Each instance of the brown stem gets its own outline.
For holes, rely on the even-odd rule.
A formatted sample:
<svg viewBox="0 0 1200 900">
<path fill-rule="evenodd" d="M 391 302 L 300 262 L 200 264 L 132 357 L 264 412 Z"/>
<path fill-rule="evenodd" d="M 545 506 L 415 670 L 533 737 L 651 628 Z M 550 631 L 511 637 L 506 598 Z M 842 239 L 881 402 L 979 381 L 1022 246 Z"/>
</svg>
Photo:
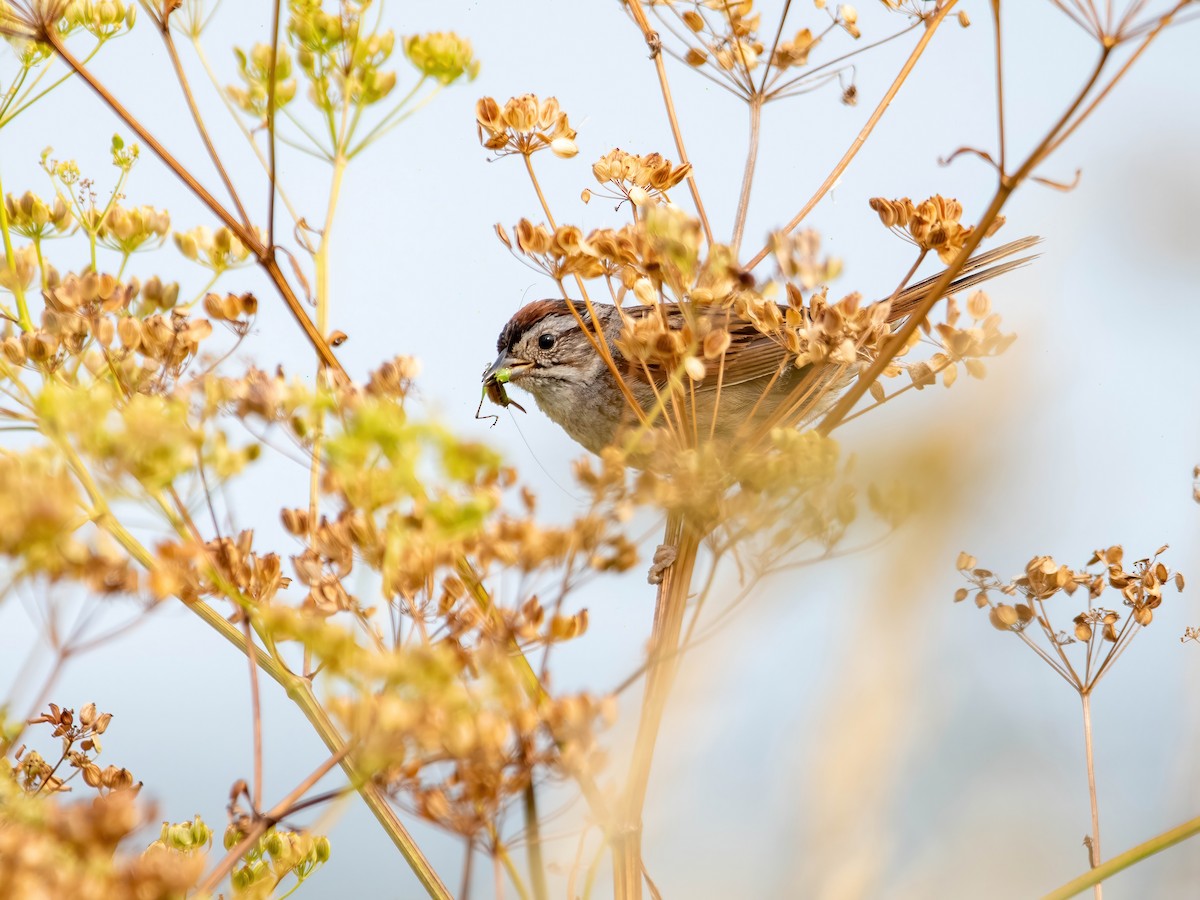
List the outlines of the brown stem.
<svg viewBox="0 0 1200 900">
<path fill-rule="evenodd" d="M 611 839 L 614 873 L 614 896 L 620 900 L 641 900 L 644 865 L 641 854 L 642 816 L 655 746 L 669 693 L 678 664 L 678 649 L 688 595 L 701 535 L 686 522 L 681 513 L 670 513 L 666 524 L 664 543 L 677 549 L 675 561 L 666 571 L 659 587 L 649 651 L 649 663 L 640 721 L 624 794 Z"/>
<path fill-rule="evenodd" d="M 1104 48 L 1090 76 L 1069 107 L 1012 177 L 1001 175 L 1001 182 L 990 205 L 952 262 L 943 272 L 922 300 L 868 368 L 816 427 L 819 432 L 826 435 L 841 422 L 919 327 L 969 260 L 1013 192 L 1045 157 L 1046 149 L 1067 124 L 1096 84 L 1109 57 L 1109 50 Z"/>
<path fill-rule="evenodd" d="M 160 32 L 194 123 L 207 152 L 239 214 L 242 224 L 249 227 L 250 221 L 246 211 L 210 137 L 191 89 L 171 34 L 168 20 L 164 18 L 161 23 Z"/>
<path fill-rule="evenodd" d="M 243 244 L 254 252 L 261 266 L 267 271 L 293 316 L 326 365 L 343 377 L 348 376 L 325 339 L 308 316 L 275 261 L 273 252 L 260 240 L 253 230 L 244 226 L 180 163 L 165 148 L 92 74 L 69 50 L 54 27 L 46 26 L 40 36 L 70 68 L 78 74 L 92 89 L 160 159 L 222 222 Z"/>
<path fill-rule="evenodd" d="M 629 0 L 629 8 L 649 47 L 654 61 L 664 103 L 675 144 L 682 164 L 689 162 L 677 116 L 665 68 L 660 38 L 648 22 L 640 0 Z M 712 231 L 700 195 L 693 171 L 689 171 L 686 180 L 708 245 L 713 243 Z"/>
<path fill-rule="evenodd" d="M 934 34 L 957 0 L 949 0 L 927 20 L 924 33 L 876 108 L 849 148 L 818 189 L 797 214 L 782 230 L 786 233 L 795 229 L 834 185 L 865 143 L 921 56 L 925 51 Z M 770 244 L 764 247 L 746 264 L 746 268 L 752 270 L 769 255 Z"/>
<path fill-rule="evenodd" d="M 765 93 L 768 80 L 771 74 L 776 51 L 790 10 L 791 0 L 785 0 L 771 48 L 767 56 L 763 74 L 757 91 L 760 95 Z"/>
<path fill-rule="evenodd" d="M 1085 750 L 1092 829 L 1089 847 L 1089 863 L 1094 868 L 1101 863 L 1100 824 L 1094 764 L 1093 740 L 1090 705 L 1090 691 L 1085 690 L 1080 693 L 1082 703 Z M 1102 884 L 1098 883 L 1094 885 L 1095 900 L 1102 900 Z"/>
<path fill-rule="evenodd" d="M 995 45 L 994 49 L 995 57 L 995 66 L 998 138 L 998 167 L 1002 178 L 1006 173 L 1006 149 L 1005 106 L 1003 84 L 1002 34 L 1000 10 L 1000 0 L 991 0 Z"/>
<path fill-rule="evenodd" d="M 344 747 L 328 758 L 311 773 L 271 810 L 256 819 L 243 839 L 230 850 L 204 881 L 196 888 L 196 893 L 201 896 L 210 895 L 243 856 L 247 853 L 269 828 L 288 815 L 293 806 L 314 785 L 345 758 L 349 747 Z"/>
<path fill-rule="evenodd" d="M 1125 61 L 1109 82 L 1101 89 L 1089 104 L 1080 114 L 1046 149 L 1046 155 L 1056 150 L 1061 143 L 1070 137 L 1083 121 L 1085 121 L 1106 97 L 1158 35 L 1171 24 L 1176 14 L 1193 0 L 1180 0 L 1172 10 L 1160 18 L 1154 28 L 1150 30 L 1137 48 Z"/>
<path fill-rule="evenodd" d="M 749 137 L 747 155 L 731 243 L 735 256 L 740 247 L 748 214 L 750 196 L 758 154 L 763 98 L 761 94 L 756 93 L 747 100 L 749 108 Z"/>
</svg>

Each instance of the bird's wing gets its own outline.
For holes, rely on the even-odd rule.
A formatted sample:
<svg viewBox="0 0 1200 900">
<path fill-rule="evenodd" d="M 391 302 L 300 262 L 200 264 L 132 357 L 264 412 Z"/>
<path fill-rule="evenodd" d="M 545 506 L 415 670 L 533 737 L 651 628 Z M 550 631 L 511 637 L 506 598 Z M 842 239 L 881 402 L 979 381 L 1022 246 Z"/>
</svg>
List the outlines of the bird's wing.
<svg viewBox="0 0 1200 900">
<path fill-rule="evenodd" d="M 780 340 L 758 330 L 752 322 L 735 316 L 730 311 L 714 310 L 707 315 L 728 318 L 726 325 L 732 342 L 726 353 L 723 367 L 717 362 L 708 361 L 706 376 L 692 385 L 697 392 L 715 391 L 719 385 L 725 387 L 779 376 L 787 365 L 788 354 Z M 1032 255 L 1008 259 L 1040 243 L 1041 237 L 1029 236 L 1003 245 L 969 259 L 958 278 L 950 284 L 945 293 L 950 294 L 964 290 L 1023 266 L 1036 257 Z M 940 278 L 940 273 L 907 288 L 893 298 L 888 320 L 893 322 L 903 319 L 917 307 Z M 625 359 L 625 376 L 635 380 L 651 381 L 661 389 L 668 383 L 668 373 L 659 365 Z M 631 318 L 640 318 L 654 312 L 654 308 L 647 306 L 622 307 L 622 313 Z M 676 310 L 668 315 L 673 329 L 682 326 L 682 314 Z M 786 313 L 788 308 L 781 305 L 781 312 Z"/>
</svg>

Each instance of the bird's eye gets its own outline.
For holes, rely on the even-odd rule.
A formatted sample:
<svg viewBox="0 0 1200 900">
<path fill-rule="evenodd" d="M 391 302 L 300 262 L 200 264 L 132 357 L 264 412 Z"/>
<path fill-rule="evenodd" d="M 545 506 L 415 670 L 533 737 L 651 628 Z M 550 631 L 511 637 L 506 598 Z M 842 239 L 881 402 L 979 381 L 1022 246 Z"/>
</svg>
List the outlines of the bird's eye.
<svg viewBox="0 0 1200 900">
<path fill-rule="evenodd" d="M 555 344 L 555 335 L 548 333 L 543 333 L 538 339 L 538 345 L 541 350 L 549 350 L 553 348 Z"/>
</svg>

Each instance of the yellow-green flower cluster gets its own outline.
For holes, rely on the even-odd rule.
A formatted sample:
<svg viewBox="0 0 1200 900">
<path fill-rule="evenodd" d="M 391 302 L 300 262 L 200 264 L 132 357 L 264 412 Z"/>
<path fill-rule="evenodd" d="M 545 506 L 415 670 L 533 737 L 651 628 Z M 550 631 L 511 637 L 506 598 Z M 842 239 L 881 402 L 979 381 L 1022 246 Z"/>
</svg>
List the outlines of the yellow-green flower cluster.
<svg viewBox="0 0 1200 900">
<path fill-rule="evenodd" d="M 69 208 L 61 196 L 56 195 L 52 205 L 31 192 L 27 192 L 18 198 L 9 193 L 4 199 L 6 214 L 10 228 L 16 233 L 32 240 L 38 240 L 66 231 L 70 226 L 72 220 Z"/>
<path fill-rule="evenodd" d="M 187 259 L 196 262 L 218 274 L 228 269 L 243 265 L 250 259 L 251 251 L 226 226 L 213 231 L 205 226 L 199 226 L 186 232 L 175 232 L 173 236 L 176 246 Z"/>
<path fill-rule="evenodd" d="M 473 56 L 472 43 L 452 32 L 435 32 L 422 35 L 413 35 L 403 41 L 403 50 L 408 59 L 424 76 L 432 78 L 444 85 L 448 85 L 465 75 L 472 81 L 478 74 L 481 65 Z"/>
<path fill-rule="evenodd" d="M 272 51 L 269 45 L 258 43 L 248 53 L 238 48 L 233 48 L 238 61 L 239 74 L 246 87 L 229 86 L 226 90 L 227 95 L 244 112 L 265 122 L 269 107 L 272 58 Z M 279 110 L 294 98 L 296 91 L 296 82 L 292 75 L 293 70 L 291 55 L 282 47 L 275 59 L 274 84 L 274 107 Z"/>
<path fill-rule="evenodd" d="M 105 216 L 97 232 L 97 237 L 102 244 L 125 255 L 131 254 L 150 245 L 159 246 L 164 242 L 170 223 L 169 213 L 146 206 L 127 208 L 114 204 Z"/>
<path fill-rule="evenodd" d="M 297 50 L 297 60 L 310 85 L 309 98 L 319 109 L 330 111 L 344 104 L 370 105 L 384 99 L 396 84 L 396 72 L 381 70 L 394 49 L 395 37 L 391 30 L 369 31 L 363 27 L 361 11 L 347 5 L 337 14 L 324 12 L 320 0 L 295 0 L 291 4 L 292 13 L 287 31 Z"/>
<path fill-rule="evenodd" d="M 101 40 L 106 40 L 132 28 L 136 20 L 136 5 L 132 3 L 127 4 L 118 0 L 71 0 L 66 4 L 61 17 L 64 27 L 59 30 L 67 31 L 82 28 Z"/>
</svg>

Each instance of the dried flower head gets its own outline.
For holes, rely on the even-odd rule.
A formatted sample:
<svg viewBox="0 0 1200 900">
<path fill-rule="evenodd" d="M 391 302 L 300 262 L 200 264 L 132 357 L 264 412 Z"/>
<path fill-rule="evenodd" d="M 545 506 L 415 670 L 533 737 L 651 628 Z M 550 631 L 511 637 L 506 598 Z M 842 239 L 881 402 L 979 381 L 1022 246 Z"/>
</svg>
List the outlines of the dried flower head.
<svg viewBox="0 0 1200 900">
<path fill-rule="evenodd" d="M 935 251 L 943 263 L 949 264 L 974 231 L 974 226 L 963 226 L 960 221 L 963 211 L 961 204 L 955 200 L 935 195 L 916 205 L 907 197 L 896 200 L 875 197 L 870 200 L 870 207 L 876 211 L 884 225 L 900 236 L 914 244 L 924 251 Z M 987 229 L 986 236 L 991 237 L 1004 223 L 1004 217 L 998 215 Z"/>
<path fill-rule="evenodd" d="M 685 179 L 691 170 L 691 163 L 676 165 L 656 152 L 641 156 L 614 149 L 592 165 L 592 172 L 597 181 L 615 193 L 606 195 L 619 199 L 625 199 L 640 207 L 646 203 L 669 200 L 666 193 Z M 590 192 L 585 194 L 585 200 L 590 198 Z"/>
<path fill-rule="evenodd" d="M 1016 632 L 1041 658 L 1081 693 L 1090 692 L 1141 628 L 1150 624 L 1169 584 L 1180 592 L 1185 584 L 1182 575 L 1171 571 L 1159 558 L 1168 548 L 1160 547 L 1152 557 L 1135 561 L 1128 570 L 1123 566 L 1124 554 L 1120 545 L 1095 551 L 1087 566 L 1100 566 L 1099 571 L 1074 570 L 1047 556 L 1036 556 L 1026 564 L 1024 574 L 1007 582 L 998 579 L 991 571 L 977 567 L 975 558 L 962 552 L 956 563 L 972 587 L 958 589 L 954 598 L 957 603 L 974 594 L 976 607 L 989 609 L 989 622 L 998 630 Z M 1085 598 L 1085 607 L 1071 618 L 1070 630 L 1057 630 L 1051 622 L 1059 593 L 1071 597 L 1078 593 Z M 1096 601 L 1109 589 L 1116 589 L 1128 614 L 1097 605 Z M 1063 652 L 1066 646 L 1077 643 L 1084 645 L 1085 653 L 1082 663 L 1071 666 Z M 1049 647 L 1049 653 L 1039 647 L 1028 631 L 1035 630 Z M 994 599 L 995 594 L 1002 598 L 1021 597 L 1023 602 L 1011 603 L 1006 599 Z"/>
<path fill-rule="evenodd" d="M 530 93 L 509 99 L 502 108 L 492 97 L 484 97 L 476 104 L 476 117 L 481 144 L 501 156 L 511 154 L 527 155 L 548 148 L 556 155 L 564 158 L 574 156 L 578 151 L 574 141 L 576 133 L 570 126 L 567 115 L 553 97 L 542 100 Z"/>
</svg>

